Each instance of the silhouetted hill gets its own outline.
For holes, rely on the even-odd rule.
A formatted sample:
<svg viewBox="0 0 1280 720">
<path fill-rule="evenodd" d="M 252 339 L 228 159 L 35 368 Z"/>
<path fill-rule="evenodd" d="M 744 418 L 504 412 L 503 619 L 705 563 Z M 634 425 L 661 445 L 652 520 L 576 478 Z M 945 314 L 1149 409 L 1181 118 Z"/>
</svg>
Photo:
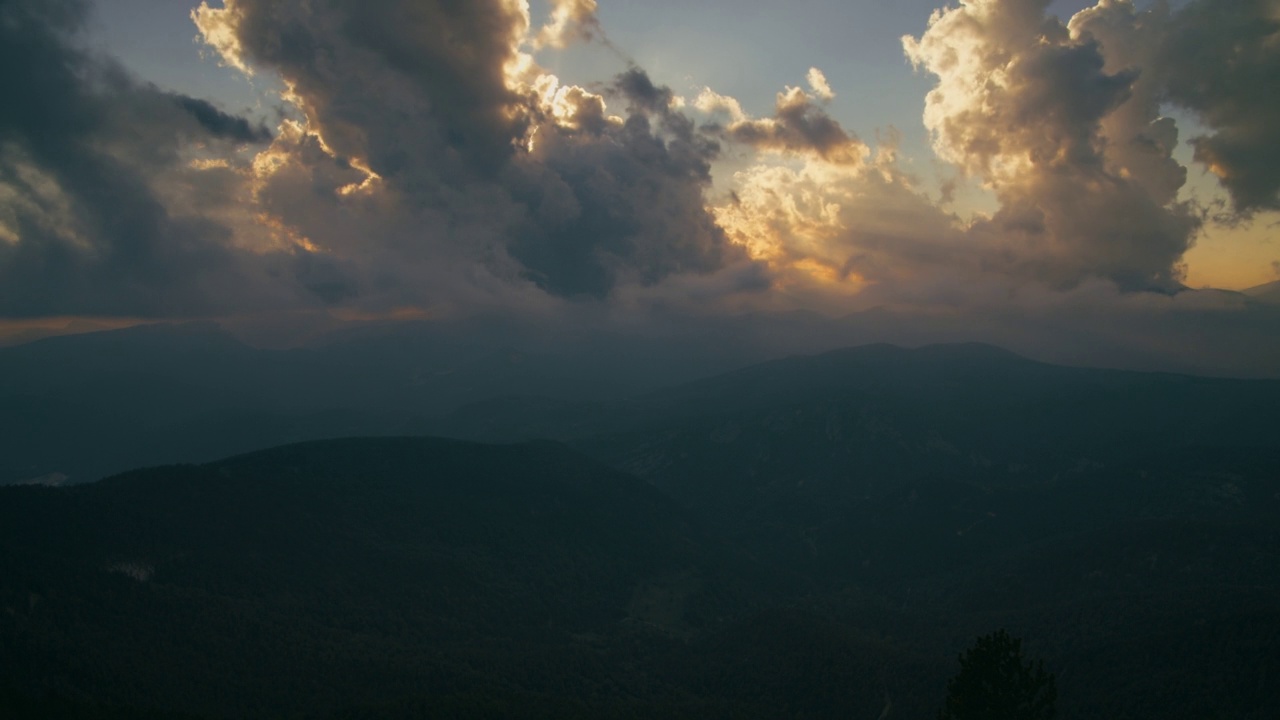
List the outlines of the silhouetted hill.
<svg viewBox="0 0 1280 720">
<path fill-rule="evenodd" d="M 1280 304 L 1280 280 L 1252 287 L 1242 291 L 1245 294 L 1258 301 L 1270 304 Z"/>
<path fill-rule="evenodd" d="M 861 629 L 878 628 L 902 638 L 954 631 L 964 638 L 1007 624 L 1041 640 L 1046 653 L 1076 670 L 1063 680 L 1065 716 L 1099 716 L 1166 717 L 1192 705 L 1206 717 L 1229 705 L 1241 716 L 1266 717 L 1272 683 L 1246 660 L 1274 646 L 1280 610 L 1280 460 L 1280 383 L 1057 367 L 981 345 L 933 346 L 913 350 L 881 345 L 779 360 L 656 392 L 625 403 L 554 403 L 523 399 L 464 408 L 450 418 L 455 431 L 506 437 L 555 437 L 655 483 L 717 534 L 758 559 L 799 570 L 825 588 L 830 617 L 862 616 Z M 1164 678 L 1160 692 L 1098 656 L 1111 646 L 1124 663 Z M 1212 669 L 1213 657 L 1249 678 L 1238 682 Z M 1141 656 L 1145 642 L 1180 653 Z"/>
<path fill-rule="evenodd" d="M 153 707 L 227 717 L 283 717 L 418 695 L 554 694 L 587 700 L 614 679 L 590 660 L 637 641 L 660 648 L 682 636 L 716 627 L 750 606 L 749 574 L 705 542 L 670 501 L 640 481 L 553 445 L 489 446 L 430 439 L 338 440 L 285 447 L 205 465 L 155 468 L 68 489 L 5 488 L 0 493 L 0 676 L 34 696 L 53 690 L 65 697 Z M 554 664 L 562 660 L 581 664 L 568 677 Z"/>
<path fill-rule="evenodd" d="M 306 347 L 276 350 L 247 346 L 213 323 L 162 324 L 49 338 L 0 351 L 0 482 L 87 482 L 135 467 L 180 462 L 205 462 L 231 454 L 304 440 L 354 436 L 441 434 L 484 439 L 575 438 L 620 432 L 695 416 L 731 413 L 802 398 L 817 399 L 833 392 L 891 398 L 893 404 L 937 402 L 942 409 L 971 400 L 991 404 L 1007 392 L 1016 403 L 1048 379 L 1048 391 L 1099 390 L 1093 381 L 1062 384 L 1065 369 L 1026 361 L 986 345 L 933 346 L 911 351 L 883 345 L 788 358 L 720 376 L 716 373 L 773 355 L 772 345 L 821 349 L 845 338 L 879 334 L 859 330 L 864 322 L 893 323 L 873 313 L 839 320 L 810 315 L 746 316 L 717 328 L 678 327 L 660 342 L 639 335 L 555 328 L 545 334 L 499 321 L 404 323 L 355 329 L 325 337 Z M 1120 383 L 1152 388 L 1142 373 L 1120 374 Z M 523 400 L 524 408 L 500 401 L 514 396 L 552 400 Z"/>
<path fill-rule="evenodd" d="M 1146 464 L 1086 468 L 1053 481 L 985 485 L 966 476 L 925 475 L 829 508 L 826 524 L 810 524 L 819 505 L 799 486 L 775 495 L 747 491 L 737 504 L 685 509 L 645 482 L 549 442 L 496 446 L 452 440 L 390 438 L 317 442 L 266 450 L 205 465 L 152 468 L 69 488 L 0 488 L 0 710 L 8 717 L 297 717 L 794 718 L 927 717 L 938 707 L 954 655 L 978 634 L 1003 626 L 1031 639 L 1030 649 L 1060 674 L 1062 717 L 1172 717 L 1181 711 L 1262 720 L 1279 711 L 1280 654 L 1280 452 L 1182 448 Z"/>
<path fill-rule="evenodd" d="M 863 347 L 772 361 L 623 399 L 488 397 L 433 421 L 424 417 L 319 409 L 310 417 L 272 413 L 272 388 L 248 400 L 181 390 L 192 366 L 231 379 L 239 357 L 257 372 L 273 356 L 196 325 L 191 357 L 157 349 L 156 385 L 175 389 L 119 413 L 98 401 L 58 414 L 37 403 L 3 405 L 23 453 L 61 426 L 69 437 L 136 443 L 117 462 L 153 442 L 182 457 L 294 432 L 359 433 L 384 416 L 383 433 L 414 429 L 523 444 L 399 438 L 327 441 L 285 446 L 216 462 L 131 472 L 85 486 L 0 488 L 0 677 L 0 698 L 13 707 L 54 709 L 68 718 L 173 711 L 207 717 L 629 717 L 768 718 L 931 717 L 957 654 L 978 635 L 1006 626 L 1059 673 L 1062 718 L 1216 716 L 1262 720 L 1280 712 L 1280 477 L 1280 383 L 1057 367 L 985 346 Z M 412 344 L 357 382 L 387 401 L 426 346 Z M 342 368 L 369 367 L 358 345 L 298 363 L 298 389 Z M 37 348 L 27 361 L 30 378 L 55 359 Z M 99 366 L 117 378 L 131 367 L 118 359 Z M 76 460 L 65 444 L 51 448 L 57 463 Z M 21 422 L 44 411 L 40 433 Z M 229 406 L 263 401 L 256 415 Z"/>
<path fill-rule="evenodd" d="M 429 419 L 465 404 L 515 393 L 548 394 L 572 400 L 626 395 L 656 385 L 656 377 L 672 377 L 677 361 L 646 372 L 629 372 L 626 365 L 591 356 L 569 357 L 552 350 L 523 350 L 498 331 L 485 333 L 442 326 L 399 326 L 336 337 L 314 346 L 277 351 L 247 346 L 211 322 L 174 325 L 161 324 L 45 339 L 0 351 L 0 485 L 59 477 L 76 484 L 144 465 L 209 461 L 232 454 L 304 440 L 354 436 L 417 434 Z M 676 376 L 683 380 L 698 372 L 691 367 Z"/>
<path fill-rule="evenodd" d="M 517 399 L 464 407 L 435 429 L 441 432 L 480 439 L 555 438 L 646 479 L 709 522 L 764 553 L 792 552 L 799 558 L 832 554 L 846 560 L 849 532 L 893 532 L 881 527 L 895 498 L 916 497 L 937 506 L 934 528 L 953 533 L 985 517 L 988 496 L 1020 497 L 1034 490 L 1050 512 L 1057 503 L 1076 502 L 1069 523 L 1091 522 L 1120 504 L 1131 509 L 1131 499 L 1171 454 L 1214 456 L 1208 467 L 1229 458 L 1265 478 L 1280 451 L 1280 382 L 1236 380 L 1052 366 L 983 345 L 930 346 L 914 349 L 875 345 L 774 361 L 660 391 L 621 403 L 573 403 Z M 1078 487 L 1101 482 L 1092 500 L 1075 498 Z M 828 536 L 844 538 L 825 551 Z"/>
</svg>

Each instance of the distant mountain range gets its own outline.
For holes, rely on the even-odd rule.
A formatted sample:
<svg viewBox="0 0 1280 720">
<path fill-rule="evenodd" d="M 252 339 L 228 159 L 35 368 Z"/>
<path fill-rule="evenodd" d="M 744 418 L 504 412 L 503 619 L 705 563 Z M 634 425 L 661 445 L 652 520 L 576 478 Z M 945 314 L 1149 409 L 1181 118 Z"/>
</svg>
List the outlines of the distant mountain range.
<svg viewBox="0 0 1280 720">
<path fill-rule="evenodd" d="M 302 717 L 351 705 L 455 693 L 458 703 L 539 696 L 540 676 L 559 676 L 552 662 L 561 656 L 581 665 L 574 692 L 605 693 L 609 679 L 591 659 L 631 635 L 677 638 L 723 625 L 720 615 L 742 613 L 754 600 L 733 565 L 697 533 L 673 502 L 642 482 L 551 444 L 496 447 L 429 439 L 335 440 L 275 449 L 204 466 L 178 466 L 137 472 L 66 490 L 6 488 L 0 500 L 0 679 L 38 698 L 45 690 L 111 704 L 226 717 Z"/>
<path fill-rule="evenodd" d="M 1059 367 L 1030 361 L 993 347 L 978 345 L 931 346 L 913 350 L 877 345 L 784 359 L 649 394 L 626 402 L 570 403 L 517 399 L 462 408 L 431 431 L 482 440 L 557 439 L 649 481 L 738 542 L 785 564 L 816 563 L 845 579 L 889 572 L 865 549 L 889 542 L 910 543 L 915 525 L 899 526 L 885 503 L 951 501 L 947 514 L 936 516 L 931 532 L 956 533 L 975 525 L 1023 533 L 1022 540 L 1046 532 L 1085 530 L 1115 513 L 1154 517 L 1194 512 L 1196 503 L 1214 497 L 1225 473 L 1240 473 L 1264 484 L 1248 497 L 1250 503 L 1270 504 L 1268 473 L 1280 468 L 1280 382 L 1230 380 Z M 988 518 L 998 505 L 1030 502 L 1044 502 L 1034 522 L 1024 523 L 1015 511 L 997 522 Z M 1175 476 L 1192 486 L 1151 498 L 1150 484 Z M 957 556 L 930 546 L 919 561 L 950 564 Z"/>
<path fill-rule="evenodd" d="M 707 399 L 707 413 L 736 395 L 740 386 L 754 398 L 766 388 L 780 396 L 793 386 L 817 399 L 830 388 L 839 393 L 899 393 L 892 401 L 921 405 L 910 389 L 958 359 L 973 371 L 935 389 L 943 406 L 973 398 L 989 405 L 1001 396 L 1014 404 L 1032 402 L 1038 384 L 1061 395 L 1080 390 L 1106 404 L 1109 384 L 1134 383 L 1145 399 L 1188 417 L 1196 434 L 1208 424 L 1230 422 L 1179 409 L 1183 396 L 1198 404 L 1223 389 L 1222 413 L 1251 413 L 1275 393 L 1275 382 L 1244 386 L 1232 381 L 1077 370 L 1034 363 L 994 350 L 945 346 L 897 356 L 889 345 L 770 363 L 722 375 L 766 354 L 766 347 L 738 336 L 704 337 L 696 341 L 647 343 L 640 338 L 535 339 L 502 324 L 486 329 L 412 324 L 356 330 L 313 347 L 271 350 L 247 346 L 211 322 L 154 326 L 46 339 L 0 351 L 0 482 L 79 483 L 148 464 L 208 461 L 236 453 L 304 440 L 363 435 L 441 434 L 486 439 L 525 437 L 582 438 L 628 428 L 644 418 L 662 426 L 671 415 L 698 411 L 697 393 L 720 393 Z M 792 326 L 822 325 L 826 320 L 808 314 L 785 321 Z M 882 389 L 854 382 L 864 376 L 882 384 Z M 1151 426 L 1144 420 L 1131 428 L 1138 433 Z"/>
<path fill-rule="evenodd" d="M 655 378 L 590 372 L 557 356 L 516 350 L 502 343 L 500 331 L 492 341 L 398 330 L 388 334 L 372 332 L 314 348 L 268 350 L 246 346 L 211 322 L 142 326 L 117 331 L 51 338 L 0 351 L 0 484 L 66 476 L 72 482 L 85 482 L 145 464 L 211 460 L 238 452 L 314 438 L 410 433 L 415 424 L 468 402 L 518 392 L 537 392 L 575 399 L 632 392 Z"/>
<path fill-rule="evenodd" d="M 351 380 L 367 393 L 362 404 L 335 414 L 323 381 L 334 368 L 366 367 L 350 357 L 326 367 L 317 355 L 273 355 L 195 325 L 179 353 L 166 330 L 97 336 L 98 352 L 84 357 L 51 345 L 1 357 L 8 398 L 21 397 L 15 376 L 33 380 L 30 406 L 0 405 L 17 450 L 91 468 L 164 450 L 172 461 L 197 461 L 232 444 L 267 444 L 284 433 L 425 433 L 456 438 L 323 439 L 205 463 L 156 467 L 71 487 L 0 487 L 0 715 L 38 717 L 472 717 L 925 718 L 937 709 L 956 655 L 978 634 L 1006 626 L 1059 677 L 1061 718 L 1277 717 L 1280 708 L 1280 381 L 1216 379 L 1052 366 L 985 345 L 867 346 L 777 360 L 612 399 L 496 392 L 546 382 L 553 372 L 494 374 L 494 394 L 429 415 L 400 404 L 404 368 L 383 358 L 382 372 Z M 272 414 L 302 401 L 310 386 L 313 415 Z M 270 421 L 246 423 L 245 405 Z M 58 397 L 62 414 L 35 400 Z"/>
<path fill-rule="evenodd" d="M 1271 304 L 1280 304 L 1280 280 L 1252 287 L 1241 292 L 1254 299 L 1263 302 Z"/>
</svg>

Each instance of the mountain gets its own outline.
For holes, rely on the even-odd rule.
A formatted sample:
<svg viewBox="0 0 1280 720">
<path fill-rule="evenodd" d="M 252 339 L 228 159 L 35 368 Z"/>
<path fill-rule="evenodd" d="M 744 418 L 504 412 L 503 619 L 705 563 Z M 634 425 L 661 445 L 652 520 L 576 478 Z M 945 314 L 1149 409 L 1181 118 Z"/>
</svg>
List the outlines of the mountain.
<svg viewBox="0 0 1280 720">
<path fill-rule="evenodd" d="M 634 329 L 523 326 L 499 319 L 439 320 L 363 326 L 319 336 L 308 345 L 279 350 L 248 345 L 215 323 L 159 324 L 47 338 L 0 350 L 0 484 L 44 481 L 54 476 L 76 484 L 144 465 L 202 461 L 286 443 L 349 436 L 444 434 L 492 438 L 500 430 L 521 438 L 550 431 L 564 435 L 564 428 L 515 428 L 511 421 L 560 422 L 549 414 L 504 405 L 502 399 L 517 396 L 556 405 L 562 420 L 599 425 L 594 434 L 634 425 L 626 413 L 667 412 L 650 395 L 662 388 L 680 388 L 696 378 L 712 378 L 786 352 L 818 352 L 869 337 L 899 337 L 901 322 L 888 312 L 868 312 L 837 319 L 809 314 L 749 315 L 709 324 L 690 319 L 672 325 L 658 338 Z M 1275 374 L 1271 351 L 1255 347 L 1237 371 L 1252 375 Z M 1090 362 L 1087 349 L 1106 345 L 1096 337 L 1073 344 L 1061 338 L 1068 348 L 1055 353 Z M 1211 344 L 1200 349 L 1193 367 L 1216 367 L 1211 356 L 1240 354 Z M 1168 365 L 1166 353 L 1154 349 L 1126 360 L 1139 365 Z M 612 406 L 586 416 L 575 415 L 585 402 Z M 834 378 L 815 365 L 812 388 Z M 778 394 L 796 381 L 779 376 Z M 501 406 L 508 417 L 502 421 L 490 414 Z M 486 430 L 471 424 L 505 425 Z M 723 382 L 746 382 L 728 375 Z"/>
<path fill-rule="evenodd" d="M 378 438 L 299 443 L 203 464 L 159 467 L 74 486 L 53 471 L 37 478 L 43 486 L 0 488 L 0 715 L 77 717 L 657 717 L 744 718 L 931 717 L 956 657 L 976 636 L 1004 626 L 1059 675 L 1061 718 L 1215 716 L 1261 720 L 1280 714 L 1280 435 L 1280 383 L 1053 366 L 986 345 L 867 346 L 787 357 L 627 396 L 488 395 L 434 418 L 409 413 L 418 396 L 395 394 L 413 357 L 429 357 L 429 347 L 393 334 L 305 350 L 295 358 L 245 346 L 212 326 L 187 326 L 9 349 L 9 401 L 31 386 L 85 415 L 47 413 L 36 430 L 23 425 L 23 405 L 0 405 L 21 455 L 61 430 L 75 440 L 51 455 L 56 462 L 118 442 L 197 460 L 237 437 L 249 445 L 314 419 L 310 432 L 357 433 L 383 417 L 382 431 L 451 434 L 456 439 Z M 369 368 L 366 403 L 348 411 L 323 410 L 334 397 L 323 386 L 339 368 Z M 271 414 L 314 382 L 313 416 Z M 55 380 L 95 374 L 106 383 L 58 385 Z M 369 351 L 369 342 L 405 345 L 400 354 Z M 273 362 L 283 369 L 273 382 L 255 387 Z M 246 422 L 243 404 L 263 414 L 261 423 Z"/>
<path fill-rule="evenodd" d="M 1098 658 L 1104 646 L 1135 667 L 1193 684 L 1211 674 L 1227 685 L 1236 680 L 1207 669 L 1206 648 L 1236 659 L 1264 653 L 1277 622 L 1280 502 L 1280 383 L 1061 367 L 1038 363 L 982 344 L 907 348 L 879 345 L 787 358 L 652 393 L 627 403 L 538 403 L 526 399 L 462 409 L 446 424 L 475 436 L 554 437 L 647 480 L 674 498 L 713 533 L 756 558 L 800 571 L 822 587 L 833 617 L 867 613 L 870 605 L 900 608 L 869 626 L 911 637 L 940 622 L 968 627 L 974 635 L 1005 623 L 1027 629 L 1077 673 L 1061 685 L 1085 702 L 1072 708 L 1077 717 L 1122 716 L 1161 717 L 1190 702 L 1210 714 L 1226 691 L 1168 694 L 1179 699 L 1157 712 L 1149 699 L 1157 693 Z M 1245 688 L 1233 686 L 1240 716 L 1261 717 L 1270 682 L 1242 658 Z M 1165 646 L 1168 659 L 1157 662 L 1145 648 Z"/>
<path fill-rule="evenodd" d="M 5 431 L 6 445 L 0 464 L 0 482 L 22 481 L 55 473 L 80 483 L 146 464 L 213 459 L 230 453 L 310 437 L 329 437 L 369 428 L 372 412 L 354 409 L 345 397 L 318 393 L 311 388 L 332 387 L 335 373 L 299 354 L 258 350 L 241 343 L 211 322 L 176 325 L 148 325 L 113 331 L 51 338 L 0 351 L 0 427 Z M 358 382 L 346 382 L 344 393 L 365 390 Z"/>
<path fill-rule="evenodd" d="M 1276 714 L 1280 617 L 1280 458 L 1278 452 L 1174 448 L 1139 471 L 1126 464 L 1083 469 L 1058 479 L 984 484 L 965 475 L 907 478 L 832 509 L 827 525 L 812 525 L 814 510 L 842 494 L 809 483 L 773 493 L 749 491 L 711 510 L 669 497 L 651 484 L 550 441 L 501 446 L 430 438 L 369 438 L 305 443 L 214 462 L 135 471 L 78 487 L 0 487 L 0 714 L 16 717 L 850 717 L 928 717 L 940 701 L 952 659 L 975 635 L 1002 626 L 1030 639 L 1029 649 L 1060 674 L 1061 717 L 1212 715 L 1262 719 Z M 979 348 L 959 348 L 984 363 L 1026 363 Z M 747 397 L 736 413 L 772 409 L 774 401 Z M 709 386 L 696 382 L 689 395 L 707 401 Z"/>
<path fill-rule="evenodd" d="M 571 697 L 605 693 L 612 679 L 598 663 L 636 643 L 656 652 L 693 633 L 715 629 L 756 601 L 744 582 L 753 575 L 700 536 L 673 504 L 646 484 L 554 445 L 486 446 L 432 439 L 369 439 L 287 446 L 206 465 L 155 468 L 66 489 L 24 487 L 0 489 L 0 677 L 32 696 L 47 692 L 125 706 L 143 699 L 156 710 L 216 717 L 279 717 L 323 713 L 397 698 L 439 695 L 534 698 L 564 681 Z M 575 664 L 569 677 L 554 666 L 560 660 Z"/>
<path fill-rule="evenodd" d="M 1249 288 L 1242 291 L 1245 294 L 1258 301 L 1269 304 L 1280 304 L 1280 281 L 1275 281 Z"/>
<path fill-rule="evenodd" d="M 659 378 L 687 379 L 698 372 L 696 363 L 674 375 L 678 361 L 650 362 L 648 371 L 622 372 L 628 367 L 589 356 L 569 358 L 552 349 L 518 349 L 498 328 L 488 332 L 412 324 L 335 336 L 315 346 L 280 350 L 247 346 L 213 322 L 138 326 L 121 330 L 48 338 L 16 347 L 0 348 L 0 484 L 34 482 L 56 475 L 78 484 L 144 465 L 209 461 L 232 454 L 298 441 L 349 436 L 400 435 L 419 431 L 424 421 L 466 404 L 516 393 L 553 395 L 571 400 L 622 396 L 660 385 Z"/>
<path fill-rule="evenodd" d="M 983 489 L 943 478 L 908 482 L 846 510 L 848 522 L 808 536 L 819 555 L 843 557 L 840 562 L 794 562 L 786 547 L 773 550 L 723 523 L 707 522 L 648 484 L 551 442 L 496 446 L 424 437 L 323 441 L 282 447 L 203 465 L 159 467 L 74 487 L 0 487 L 0 714 L 6 717 L 467 718 L 777 718 L 928 717 L 940 702 L 955 655 L 976 635 L 1000 626 L 1031 639 L 1027 649 L 1059 674 L 1061 718 L 1224 716 L 1262 720 L 1279 711 L 1280 565 L 1280 457 L 1174 451 L 1143 478 L 1083 473 L 1068 481 Z M 784 525 L 787 517 L 765 503 L 745 511 Z"/>
<path fill-rule="evenodd" d="M 626 402 L 570 403 L 517 398 L 461 408 L 432 430 L 475 439 L 555 438 L 645 479 L 709 521 L 735 526 L 745 539 L 767 526 L 794 536 L 760 538 L 761 547 L 820 550 L 819 536 L 862 517 L 869 503 L 914 490 L 976 497 L 1040 488 L 1058 493 L 1099 478 L 1139 478 L 1164 465 L 1171 452 L 1189 457 L 1201 452 L 1264 469 L 1280 449 L 1280 383 L 1061 367 L 1036 362 L 984 345 L 929 346 L 913 349 L 876 345 L 779 360 L 651 393 Z M 956 518 L 959 527 L 980 517 Z M 1107 479 L 1107 487 L 1120 488 L 1125 483 Z"/>
</svg>

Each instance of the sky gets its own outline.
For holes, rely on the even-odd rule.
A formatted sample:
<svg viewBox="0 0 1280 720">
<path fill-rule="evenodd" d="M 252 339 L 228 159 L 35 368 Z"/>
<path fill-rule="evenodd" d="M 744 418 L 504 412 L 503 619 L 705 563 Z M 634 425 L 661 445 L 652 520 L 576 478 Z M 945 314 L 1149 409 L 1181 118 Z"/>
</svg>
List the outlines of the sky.
<svg viewBox="0 0 1280 720">
<path fill-rule="evenodd" d="M 635 323 L 683 314 L 710 317 L 803 310 L 834 316 L 887 308 L 908 318 L 950 314 L 960 324 L 1015 314 L 1041 334 L 1048 322 L 1178 328 L 1217 312 L 1242 349 L 1278 333 L 1266 290 L 1234 293 L 1280 280 L 1280 93 L 1280 0 L 1183 0 L 1176 2 L 1048 0 L 829 0 L 623 3 L 606 0 L 298 0 L 7 0 L 0 8 L 0 85 L 10 100 L 0 112 L 0 330 L 89 317 L 106 325 L 151 320 L 329 317 L 349 321 L 497 313 Z M 1161 343 L 1172 352 L 1201 340 L 1174 332 Z"/>
</svg>

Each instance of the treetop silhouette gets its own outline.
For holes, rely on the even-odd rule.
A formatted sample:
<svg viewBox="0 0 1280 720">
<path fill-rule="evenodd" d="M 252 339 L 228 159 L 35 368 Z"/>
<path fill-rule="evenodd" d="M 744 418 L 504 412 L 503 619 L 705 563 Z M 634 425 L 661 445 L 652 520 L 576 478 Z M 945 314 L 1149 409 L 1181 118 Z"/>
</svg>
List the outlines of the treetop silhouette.
<svg viewBox="0 0 1280 720">
<path fill-rule="evenodd" d="M 939 720 L 1051 720 L 1055 717 L 1057 693 L 1054 675 L 1044 670 L 1042 661 L 1030 662 L 1023 659 L 1020 639 L 1012 637 L 1003 629 L 978 638 L 973 646 L 959 657 L 961 671 L 948 682 L 948 694 L 943 708 L 938 715 Z"/>
</svg>

